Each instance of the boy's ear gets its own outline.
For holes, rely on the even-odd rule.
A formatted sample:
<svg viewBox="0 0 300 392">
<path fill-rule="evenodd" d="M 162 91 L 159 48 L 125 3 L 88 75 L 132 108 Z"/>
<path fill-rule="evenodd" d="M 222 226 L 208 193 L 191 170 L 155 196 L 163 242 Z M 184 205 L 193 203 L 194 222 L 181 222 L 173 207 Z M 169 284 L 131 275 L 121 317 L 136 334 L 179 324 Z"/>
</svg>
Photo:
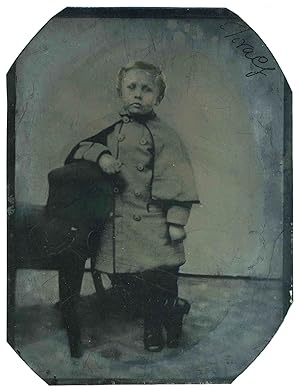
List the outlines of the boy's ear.
<svg viewBox="0 0 300 392">
<path fill-rule="evenodd" d="M 157 106 L 160 104 L 162 99 L 161 98 L 159 95 L 160 94 L 157 94 L 155 104 Z"/>
<path fill-rule="evenodd" d="M 155 106 L 157 106 L 161 103 L 162 99 L 158 97 L 156 99 Z"/>
</svg>

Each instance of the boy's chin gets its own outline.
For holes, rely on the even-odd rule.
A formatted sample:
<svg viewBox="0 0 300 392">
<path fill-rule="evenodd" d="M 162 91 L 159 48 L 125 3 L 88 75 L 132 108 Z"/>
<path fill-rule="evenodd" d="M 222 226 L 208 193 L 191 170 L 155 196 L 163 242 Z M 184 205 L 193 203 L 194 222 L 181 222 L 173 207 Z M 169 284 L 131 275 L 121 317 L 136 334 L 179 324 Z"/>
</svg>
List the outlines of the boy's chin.
<svg viewBox="0 0 300 392">
<path fill-rule="evenodd" d="M 127 109 L 130 114 L 135 115 L 139 115 L 141 116 L 149 114 L 152 110 L 150 110 L 146 111 L 141 108 L 133 107 L 131 107 Z"/>
</svg>

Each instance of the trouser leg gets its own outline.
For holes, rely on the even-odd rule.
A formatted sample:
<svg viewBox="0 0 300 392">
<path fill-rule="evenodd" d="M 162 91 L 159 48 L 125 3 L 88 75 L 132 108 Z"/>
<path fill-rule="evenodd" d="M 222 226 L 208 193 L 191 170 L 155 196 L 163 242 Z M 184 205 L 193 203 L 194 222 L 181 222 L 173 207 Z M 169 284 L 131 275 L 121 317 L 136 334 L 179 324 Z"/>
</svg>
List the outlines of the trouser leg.
<svg viewBox="0 0 300 392">
<path fill-rule="evenodd" d="M 162 313 L 162 321 L 167 333 L 167 346 L 170 348 L 175 348 L 179 345 L 182 332 L 182 327 L 183 319 L 184 315 L 188 313 L 190 309 L 190 305 L 187 301 L 183 299 L 178 297 L 178 286 L 177 284 L 178 268 L 176 269 L 168 270 L 162 277 L 161 285 L 165 287 L 160 296 L 163 303 L 161 311 Z"/>
<path fill-rule="evenodd" d="M 147 271 L 141 274 L 144 285 L 144 338 L 145 348 L 150 351 L 160 351 L 163 346 L 162 327 L 165 320 L 165 308 L 166 304 L 170 299 L 177 298 L 178 293 L 177 280 L 177 275 L 178 269 L 171 268 L 173 269 L 163 269 Z"/>
<path fill-rule="evenodd" d="M 126 312 L 129 317 L 136 317 L 142 314 L 143 294 L 143 290 L 144 288 L 141 279 L 138 275 L 129 273 L 123 273 L 121 274 L 110 274 L 108 275 L 111 281 L 113 289 L 113 296 L 117 303 L 117 307 L 122 309 L 122 311 Z"/>
<path fill-rule="evenodd" d="M 146 313 L 148 313 L 148 317 L 157 320 L 161 320 L 164 312 L 164 307 L 167 301 L 177 298 L 178 294 L 177 276 L 178 268 L 166 268 L 164 269 L 159 269 L 155 270 L 147 271 L 142 274 L 145 290 L 145 303 Z"/>
</svg>

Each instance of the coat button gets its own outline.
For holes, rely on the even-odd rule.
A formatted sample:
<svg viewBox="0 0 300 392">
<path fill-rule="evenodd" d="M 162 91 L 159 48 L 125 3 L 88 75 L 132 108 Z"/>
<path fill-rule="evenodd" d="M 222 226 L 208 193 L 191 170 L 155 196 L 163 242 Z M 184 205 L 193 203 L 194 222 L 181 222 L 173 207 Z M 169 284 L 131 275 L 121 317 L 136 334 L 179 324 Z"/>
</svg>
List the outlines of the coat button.
<svg viewBox="0 0 300 392">
<path fill-rule="evenodd" d="M 136 214 L 134 214 L 133 217 L 134 220 L 137 221 L 141 221 L 141 216 Z"/>
<path fill-rule="evenodd" d="M 127 116 L 123 116 L 122 120 L 123 120 L 124 123 L 129 123 L 130 121 L 129 117 Z"/>
<path fill-rule="evenodd" d="M 141 146 L 142 145 L 145 145 L 147 142 L 148 141 L 144 138 L 143 137 L 140 141 Z"/>
<path fill-rule="evenodd" d="M 144 169 L 144 168 L 143 164 L 138 164 L 136 167 L 138 171 L 143 171 Z"/>
<path fill-rule="evenodd" d="M 136 197 L 140 197 L 141 196 L 141 192 L 137 190 L 136 191 L 135 189 L 134 194 Z"/>
<path fill-rule="evenodd" d="M 122 162 L 118 161 L 117 162 L 117 171 L 119 172 L 123 164 Z"/>
<path fill-rule="evenodd" d="M 114 187 L 113 190 L 114 193 L 117 194 L 119 193 L 119 188 L 118 187 Z"/>
<path fill-rule="evenodd" d="M 118 141 L 121 142 L 125 140 L 125 135 L 123 134 L 118 136 Z"/>
</svg>

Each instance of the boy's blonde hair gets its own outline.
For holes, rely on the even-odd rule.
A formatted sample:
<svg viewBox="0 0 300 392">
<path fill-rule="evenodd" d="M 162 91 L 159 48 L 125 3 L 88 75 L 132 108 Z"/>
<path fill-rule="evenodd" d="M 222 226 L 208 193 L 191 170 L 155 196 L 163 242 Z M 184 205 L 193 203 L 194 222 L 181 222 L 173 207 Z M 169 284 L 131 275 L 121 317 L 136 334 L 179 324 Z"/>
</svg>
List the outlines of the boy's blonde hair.
<svg viewBox="0 0 300 392">
<path fill-rule="evenodd" d="M 117 80 L 117 89 L 119 96 L 121 96 L 122 86 L 122 81 L 126 73 L 130 70 L 135 69 L 139 69 L 144 70 L 149 72 L 154 76 L 159 90 L 158 97 L 157 96 L 158 103 L 160 103 L 164 97 L 166 86 L 166 81 L 165 77 L 163 73 L 159 67 L 154 65 L 153 64 L 141 61 L 135 61 L 137 62 L 132 62 L 125 66 L 120 69 L 118 73 Z"/>
</svg>

